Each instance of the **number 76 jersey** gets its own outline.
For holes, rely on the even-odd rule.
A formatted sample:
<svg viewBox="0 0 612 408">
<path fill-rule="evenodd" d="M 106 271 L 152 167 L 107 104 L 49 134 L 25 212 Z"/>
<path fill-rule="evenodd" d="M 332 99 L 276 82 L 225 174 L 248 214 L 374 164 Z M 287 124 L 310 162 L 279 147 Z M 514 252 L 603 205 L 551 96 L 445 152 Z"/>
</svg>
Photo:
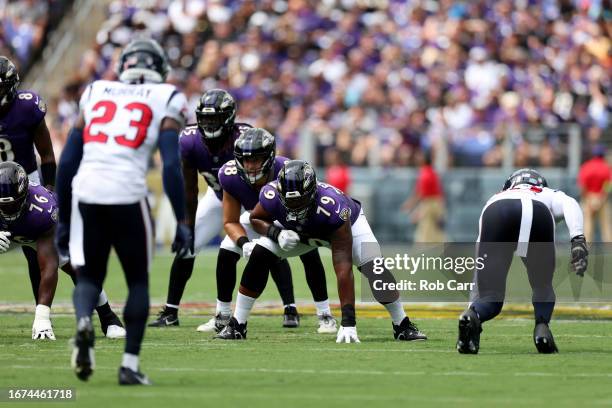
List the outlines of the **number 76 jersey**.
<svg viewBox="0 0 612 408">
<path fill-rule="evenodd" d="M 131 204 L 139 201 L 147 195 L 146 174 L 151 156 L 157 147 L 160 125 L 165 117 L 171 118 L 183 125 L 187 108 L 186 97 L 171 84 L 130 84 L 114 81 L 99 80 L 89 85 L 81 96 L 80 109 L 84 116 L 85 124 L 83 131 L 83 156 L 79 170 L 73 181 L 73 195 L 81 202 L 91 204 Z"/>
</svg>

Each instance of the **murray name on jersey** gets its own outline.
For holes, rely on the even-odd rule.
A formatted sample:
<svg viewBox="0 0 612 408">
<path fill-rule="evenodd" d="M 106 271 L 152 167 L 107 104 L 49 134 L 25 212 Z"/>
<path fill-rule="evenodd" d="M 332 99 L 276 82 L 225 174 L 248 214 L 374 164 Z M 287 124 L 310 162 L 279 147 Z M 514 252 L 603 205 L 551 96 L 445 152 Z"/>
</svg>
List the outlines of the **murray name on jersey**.
<svg viewBox="0 0 612 408">
<path fill-rule="evenodd" d="M 132 84 L 102 80 L 91 83 L 84 92 L 80 101 L 80 108 L 84 115 L 86 125 L 83 131 L 83 157 L 78 173 L 73 181 L 73 191 L 80 202 L 94 204 L 128 204 L 136 202 L 145 197 L 147 192 L 145 178 L 151 154 L 157 146 L 160 126 L 164 118 L 174 119 L 183 127 L 187 110 L 187 98 L 172 85 L 152 83 Z"/>
</svg>

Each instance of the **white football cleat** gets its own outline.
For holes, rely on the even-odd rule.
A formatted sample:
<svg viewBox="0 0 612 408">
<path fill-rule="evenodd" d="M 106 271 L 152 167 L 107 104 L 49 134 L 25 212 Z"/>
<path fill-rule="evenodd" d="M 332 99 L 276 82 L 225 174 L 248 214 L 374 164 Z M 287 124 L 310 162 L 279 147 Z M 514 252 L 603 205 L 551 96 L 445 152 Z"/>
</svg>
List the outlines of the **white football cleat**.
<svg viewBox="0 0 612 408">
<path fill-rule="evenodd" d="M 229 315 L 225 316 L 220 314 L 218 314 L 212 318 L 207 322 L 198 326 L 197 331 L 201 332 L 218 333 L 228 324 L 231 316 Z"/>
<path fill-rule="evenodd" d="M 319 322 L 319 326 L 316 333 L 323 334 L 335 334 L 337 331 L 337 322 L 331 315 L 326 314 L 318 316 Z"/>
<path fill-rule="evenodd" d="M 108 325 L 107 330 L 106 335 L 105 333 L 106 338 L 113 339 L 122 339 L 126 337 L 126 331 L 123 327 L 116 325 Z"/>
</svg>

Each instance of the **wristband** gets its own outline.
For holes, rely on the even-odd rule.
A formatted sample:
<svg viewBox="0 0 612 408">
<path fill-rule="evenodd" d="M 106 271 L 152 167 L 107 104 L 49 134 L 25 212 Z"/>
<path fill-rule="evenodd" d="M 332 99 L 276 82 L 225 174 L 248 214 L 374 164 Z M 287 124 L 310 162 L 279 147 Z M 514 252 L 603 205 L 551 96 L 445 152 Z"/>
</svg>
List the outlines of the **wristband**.
<svg viewBox="0 0 612 408">
<path fill-rule="evenodd" d="M 282 230 L 282 229 L 274 225 L 270 225 L 266 234 L 266 236 L 274 241 L 274 242 L 278 243 L 278 236 Z"/>
<path fill-rule="evenodd" d="M 247 236 L 242 236 L 238 238 L 236 242 L 237 246 L 242 249 L 245 244 L 251 241 L 249 239 Z"/>
<path fill-rule="evenodd" d="M 56 178 L 57 167 L 55 163 L 43 163 L 40 167 L 42 178 L 42 186 L 55 186 Z"/>
<path fill-rule="evenodd" d="M 356 325 L 355 309 L 354 305 L 350 304 L 348 304 L 341 307 L 341 311 L 342 315 L 341 325 L 344 327 L 355 327 Z"/>
</svg>

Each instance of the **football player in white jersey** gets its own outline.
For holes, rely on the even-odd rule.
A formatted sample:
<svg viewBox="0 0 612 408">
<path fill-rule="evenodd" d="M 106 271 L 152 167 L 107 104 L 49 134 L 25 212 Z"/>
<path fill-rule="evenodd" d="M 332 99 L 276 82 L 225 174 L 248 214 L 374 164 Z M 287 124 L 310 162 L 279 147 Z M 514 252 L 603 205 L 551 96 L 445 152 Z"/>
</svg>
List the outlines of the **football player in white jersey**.
<svg viewBox="0 0 612 408">
<path fill-rule="evenodd" d="M 73 297 L 77 320 L 77 329 L 72 364 L 79 379 L 87 380 L 94 370 L 94 334 L 90 318 L 107 271 L 109 252 L 114 248 L 123 268 L 129 291 L 124 313 L 124 319 L 127 332 L 125 350 L 119 373 L 119 384 L 151 384 L 139 368 L 139 354 L 149 309 L 148 272 L 152 254 L 152 230 L 150 214 L 146 199 L 147 190 L 145 176 L 152 153 L 159 148 L 163 162 L 163 183 L 178 222 L 173 250 L 183 254 L 192 249 L 193 241 L 191 230 L 185 223 L 185 197 L 179 157 L 178 138 L 186 110 L 186 97 L 172 85 L 164 83 L 169 67 L 165 53 L 158 43 L 150 39 L 137 39 L 127 45 L 122 52 L 117 67 L 119 81 L 95 81 L 87 87 L 81 98 L 79 118 L 71 131 L 58 168 L 57 188 L 59 204 L 59 221 L 56 237 L 59 254 L 69 252 L 72 264 L 81 269 Z"/>
<path fill-rule="evenodd" d="M 555 295 L 552 283 L 555 266 L 555 221 L 563 218 L 569 230 L 571 242 L 571 265 L 578 275 L 583 276 L 586 270 L 588 253 L 583 230 L 583 214 L 577 201 L 561 191 L 548 188 L 546 180 L 534 169 L 521 169 L 514 172 L 506 181 L 502 191 L 490 198 L 481 212 L 477 254 L 483 261 L 484 267 L 475 273 L 476 289 L 472 295 L 472 302 L 467 310 L 460 316 L 457 349 L 462 354 L 478 354 L 482 323 L 492 319 L 500 313 L 504 302 L 506 279 L 514 254 L 520 256 L 527 270 L 531 287 L 535 321 L 534 342 L 539 353 L 554 353 L 558 350 L 549 326 L 555 303 Z"/>
</svg>

